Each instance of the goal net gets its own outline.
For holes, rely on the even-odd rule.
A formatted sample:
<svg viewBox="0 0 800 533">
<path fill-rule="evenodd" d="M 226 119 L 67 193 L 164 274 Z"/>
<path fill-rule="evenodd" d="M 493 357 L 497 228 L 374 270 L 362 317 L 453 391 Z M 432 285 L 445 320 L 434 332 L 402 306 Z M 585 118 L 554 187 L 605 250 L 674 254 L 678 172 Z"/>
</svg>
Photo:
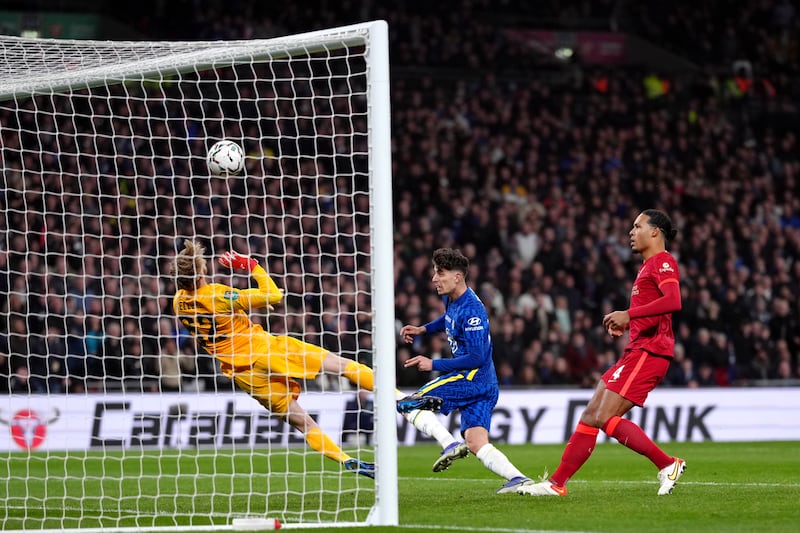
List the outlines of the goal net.
<svg viewBox="0 0 800 533">
<path fill-rule="evenodd" d="M 0 478 L 0 530 L 228 529 L 251 520 L 278 519 L 284 526 L 397 524 L 396 435 L 387 26 L 378 21 L 275 39 L 225 42 L 114 42 L 0 38 L 3 57 L 0 80 L 0 209 Z M 294 336 L 375 368 L 376 392 L 363 395 L 339 377 L 304 380 L 300 403 L 330 437 L 352 457 L 377 463 L 375 480 L 355 474 L 309 448 L 302 435 L 233 385 L 175 318 L 171 303 L 176 289 L 170 265 L 188 238 L 205 245 L 211 280 L 240 288 L 254 286 L 250 277 L 221 268 L 216 259 L 230 248 L 257 258 L 287 295 L 274 311 L 250 316 L 271 333 Z M 226 179 L 210 175 L 206 162 L 207 149 L 221 138 L 234 141 L 245 150 L 245 171 Z"/>
</svg>

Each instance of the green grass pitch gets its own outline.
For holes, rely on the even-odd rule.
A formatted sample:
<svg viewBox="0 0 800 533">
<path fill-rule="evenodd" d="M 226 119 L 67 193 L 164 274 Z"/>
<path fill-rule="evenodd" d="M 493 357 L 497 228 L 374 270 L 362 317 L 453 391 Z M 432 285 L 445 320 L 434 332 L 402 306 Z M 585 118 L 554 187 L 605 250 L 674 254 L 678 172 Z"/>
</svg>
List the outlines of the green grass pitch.
<svg viewBox="0 0 800 533">
<path fill-rule="evenodd" d="M 615 443 L 599 444 L 591 459 L 570 483 L 568 498 L 534 498 L 493 493 L 503 483 L 471 456 L 457 462 L 446 472 L 435 474 L 429 469 L 439 450 L 430 445 L 399 448 L 400 526 L 359 529 L 374 532 L 445 531 L 505 532 L 538 531 L 648 532 L 695 531 L 723 532 L 796 531 L 800 522 L 800 442 L 760 442 L 756 443 L 670 443 L 665 450 L 685 458 L 689 467 L 672 495 L 658 498 L 655 468 L 646 459 Z M 341 471 L 334 463 L 299 448 L 272 452 L 228 451 L 215 454 L 209 451 L 153 451 L 98 454 L 5 454 L 0 457 L 0 474 L 6 481 L 0 485 L 0 529 L 59 529 L 63 527 L 145 527 L 183 525 L 230 524 L 232 517 L 266 515 L 280 519 L 289 529 L 296 530 L 298 522 L 363 521 L 373 498 L 372 480 Z M 563 446 L 559 445 L 498 446 L 531 478 L 556 467 Z M 339 528 L 315 528 L 308 531 L 343 531 Z"/>
</svg>

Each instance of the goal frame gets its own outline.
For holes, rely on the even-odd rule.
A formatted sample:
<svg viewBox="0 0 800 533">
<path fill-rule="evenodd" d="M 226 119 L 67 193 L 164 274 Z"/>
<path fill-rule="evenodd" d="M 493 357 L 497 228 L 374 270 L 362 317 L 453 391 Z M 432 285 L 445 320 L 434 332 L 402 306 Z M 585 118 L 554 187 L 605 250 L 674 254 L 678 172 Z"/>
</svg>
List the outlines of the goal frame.
<svg viewBox="0 0 800 533">
<path fill-rule="evenodd" d="M 9 73 L 0 80 L 0 101 L 63 90 L 91 88 L 123 82 L 137 76 L 167 76 L 215 67 L 216 61 L 226 61 L 289 57 L 298 51 L 307 54 L 316 50 L 307 42 L 318 41 L 321 50 L 338 46 L 366 44 L 368 172 L 371 237 L 372 327 L 375 379 L 375 421 L 374 444 L 376 468 L 374 502 L 365 522 L 340 522 L 292 524 L 288 527 L 398 526 L 397 417 L 395 406 L 395 364 L 393 239 L 390 112 L 390 77 L 388 39 L 388 24 L 383 19 L 363 23 L 263 40 L 204 42 L 205 48 L 160 58 L 122 62 L 109 68 L 93 66 L 61 71 L 57 70 L 38 76 L 29 72 Z M 229 530 L 235 527 L 230 525 L 97 528 L 75 529 L 82 531 L 136 530 L 141 531 Z M 3 37 L 21 43 L 27 41 L 80 46 L 120 44 L 144 47 L 145 42 L 72 41 L 66 40 L 14 38 Z M 263 55 L 253 54 L 253 48 L 263 47 Z M 301 42 L 293 47 L 291 42 Z"/>
</svg>

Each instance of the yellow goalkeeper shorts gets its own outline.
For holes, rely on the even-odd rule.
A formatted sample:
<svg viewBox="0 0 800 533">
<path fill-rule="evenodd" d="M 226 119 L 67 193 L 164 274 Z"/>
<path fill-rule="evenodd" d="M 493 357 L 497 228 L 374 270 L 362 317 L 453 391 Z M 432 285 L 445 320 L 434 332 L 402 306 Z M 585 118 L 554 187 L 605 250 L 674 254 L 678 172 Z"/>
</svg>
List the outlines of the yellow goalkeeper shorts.
<svg viewBox="0 0 800 533">
<path fill-rule="evenodd" d="M 300 385 L 294 378 L 313 379 L 320 373 L 323 361 L 329 352 L 322 348 L 288 336 L 269 336 L 260 337 L 265 342 L 259 342 L 252 346 L 252 354 L 258 354 L 250 357 L 250 365 L 233 367 L 225 362 L 221 362 L 223 373 L 234 380 L 237 386 L 249 394 L 272 412 L 279 414 L 287 414 L 291 399 L 297 399 L 301 391 Z"/>
</svg>

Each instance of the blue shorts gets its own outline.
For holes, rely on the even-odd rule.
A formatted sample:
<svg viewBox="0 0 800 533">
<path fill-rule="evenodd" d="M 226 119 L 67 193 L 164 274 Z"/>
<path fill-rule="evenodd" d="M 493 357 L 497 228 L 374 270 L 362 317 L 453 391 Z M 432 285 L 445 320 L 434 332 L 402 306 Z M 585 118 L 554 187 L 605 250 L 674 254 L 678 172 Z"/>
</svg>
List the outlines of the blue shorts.
<svg viewBox="0 0 800 533">
<path fill-rule="evenodd" d="M 441 397 L 443 401 L 441 412 L 446 415 L 455 410 L 461 411 L 461 434 L 471 427 L 482 427 L 489 431 L 490 429 L 492 412 L 498 400 L 499 390 L 497 383 L 472 382 L 464 372 L 452 372 L 430 381 L 418 390 L 416 394 Z"/>
</svg>

